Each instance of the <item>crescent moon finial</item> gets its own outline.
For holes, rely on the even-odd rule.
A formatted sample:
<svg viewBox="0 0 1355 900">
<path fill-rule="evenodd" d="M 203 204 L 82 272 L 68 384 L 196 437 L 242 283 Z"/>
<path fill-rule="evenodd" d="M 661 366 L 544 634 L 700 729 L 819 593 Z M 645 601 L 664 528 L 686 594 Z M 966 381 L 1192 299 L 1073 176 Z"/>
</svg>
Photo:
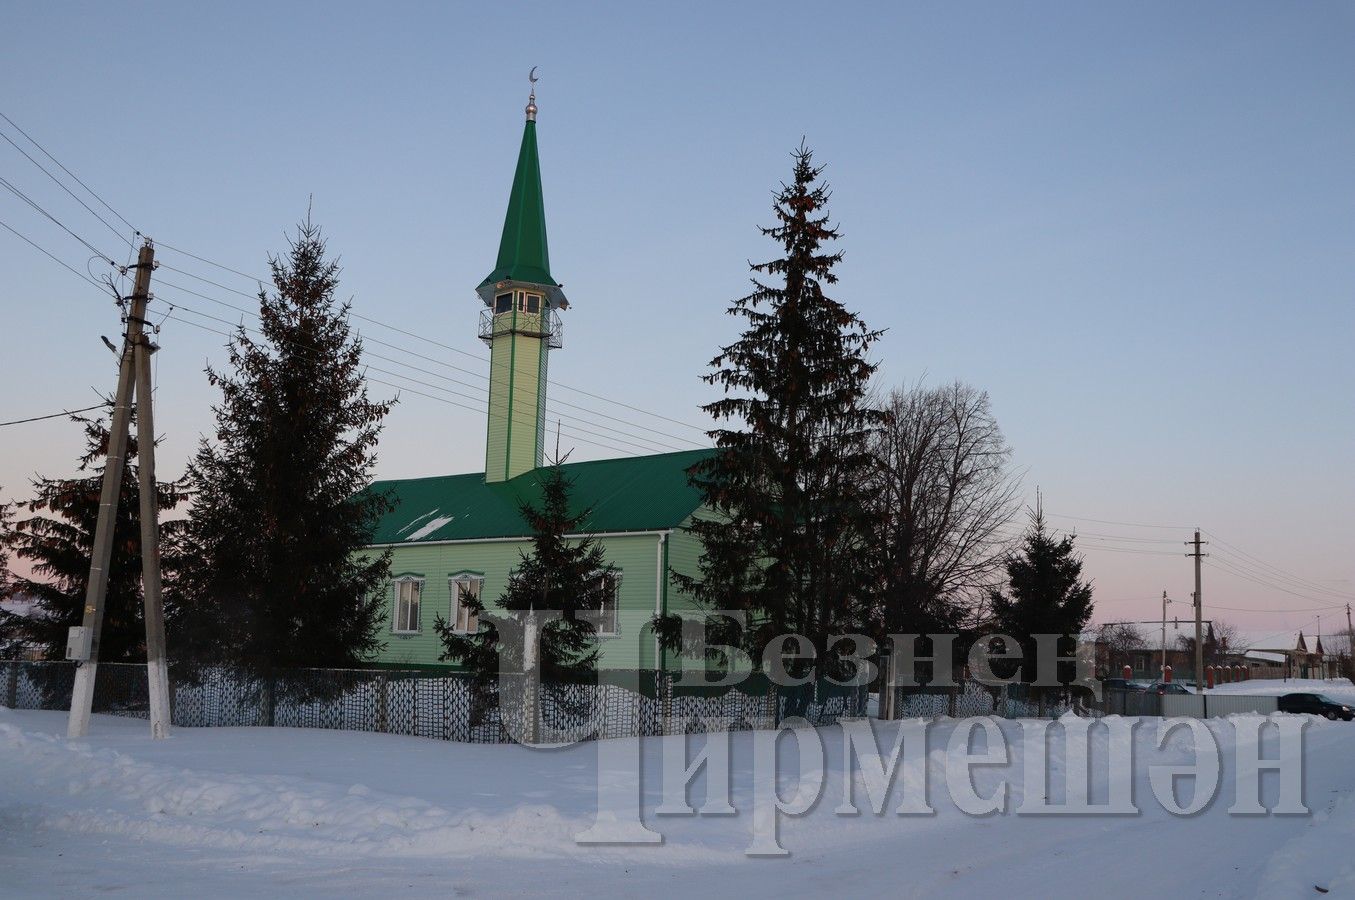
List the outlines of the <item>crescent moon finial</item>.
<svg viewBox="0 0 1355 900">
<path fill-rule="evenodd" d="M 535 122 L 536 118 L 537 108 L 535 101 L 534 85 L 539 79 L 536 73 L 538 66 L 533 66 L 529 73 L 529 81 L 531 85 L 531 91 L 529 97 L 529 102 L 526 108 L 526 117 L 528 122 Z"/>
</svg>

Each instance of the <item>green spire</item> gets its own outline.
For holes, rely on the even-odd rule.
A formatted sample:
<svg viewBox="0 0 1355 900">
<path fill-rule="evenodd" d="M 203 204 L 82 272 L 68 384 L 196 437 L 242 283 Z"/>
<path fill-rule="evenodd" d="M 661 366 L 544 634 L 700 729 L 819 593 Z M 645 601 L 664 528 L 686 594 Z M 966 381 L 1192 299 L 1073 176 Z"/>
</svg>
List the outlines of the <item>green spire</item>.
<svg viewBox="0 0 1355 900">
<path fill-rule="evenodd" d="M 524 282 L 546 286 L 559 286 L 550 274 L 542 189 L 534 117 L 535 108 L 531 108 L 526 122 L 495 269 L 481 283 L 480 288 L 502 281 Z"/>
</svg>

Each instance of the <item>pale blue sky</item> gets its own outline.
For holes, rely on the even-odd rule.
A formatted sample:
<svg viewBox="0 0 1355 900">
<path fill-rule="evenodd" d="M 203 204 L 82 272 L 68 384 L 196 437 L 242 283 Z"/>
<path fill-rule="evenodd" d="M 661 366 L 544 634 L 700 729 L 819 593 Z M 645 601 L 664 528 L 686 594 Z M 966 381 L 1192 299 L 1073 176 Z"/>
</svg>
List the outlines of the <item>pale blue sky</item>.
<svg viewBox="0 0 1355 900">
<path fill-rule="evenodd" d="M 1310 584 L 1272 577 L 1301 598 L 1210 568 L 1205 597 L 1220 605 L 1295 610 L 1342 603 L 1325 589 L 1355 593 L 1351 338 L 1355 338 L 1355 7 L 1338 3 L 1258 4 L 1187 4 L 420 4 L 7 4 L 0 51 L 3 109 L 145 233 L 253 274 L 313 200 L 357 311 L 477 354 L 475 285 L 492 266 L 522 121 L 527 68 L 540 65 L 540 142 L 554 272 L 570 294 L 565 349 L 552 357 L 552 379 L 700 425 L 704 365 L 735 327 L 722 310 L 745 289 L 746 263 L 772 251 L 755 230 L 802 134 L 828 169 L 846 254 L 837 295 L 887 334 L 879 346 L 882 383 L 961 378 L 989 391 L 1031 492 L 1040 484 L 1051 511 L 1113 521 L 1201 527 Z M 86 404 L 113 384 L 112 359 L 97 338 L 117 330 L 114 306 L 34 250 L 0 229 L 8 358 L 0 421 Z M 379 474 L 393 477 L 480 469 L 483 416 L 406 393 L 382 437 Z M 210 421 L 203 362 L 223 360 L 220 337 L 169 320 L 160 339 L 158 412 L 164 471 L 175 474 Z M 1154 616 L 1162 589 L 1186 600 L 1192 585 L 1185 557 L 1100 551 L 1088 535 L 1088 566 L 1098 585 L 1098 619 Z M 64 474 L 79 450 L 77 428 L 62 421 L 0 429 L 0 486 L 22 498 L 31 473 Z M 0 142 L 0 173 L 108 254 L 127 247 L 7 145 Z M 82 270 L 89 252 L 5 192 L 0 218 Z M 1080 523 L 1084 532 L 1140 538 L 1099 545 L 1176 553 L 1187 531 Z M 1259 634 L 1300 627 L 1318 614 L 1215 612 Z M 363 333 L 481 372 L 485 363 L 365 325 Z M 250 282 L 165 251 L 161 260 L 248 292 Z M 157 276 L 245 306 L 249 300 L 163 270 Z M 189 304 L 234 320 L 237 314 L 178 293 Z M 594 399 L 556 390 L 553 397 L 603 409 Z M 416 359 L 416 364 L 472 383 L 481 380 Z M 614 454 L 579 444 L 575 459 Z"/>
</svg>

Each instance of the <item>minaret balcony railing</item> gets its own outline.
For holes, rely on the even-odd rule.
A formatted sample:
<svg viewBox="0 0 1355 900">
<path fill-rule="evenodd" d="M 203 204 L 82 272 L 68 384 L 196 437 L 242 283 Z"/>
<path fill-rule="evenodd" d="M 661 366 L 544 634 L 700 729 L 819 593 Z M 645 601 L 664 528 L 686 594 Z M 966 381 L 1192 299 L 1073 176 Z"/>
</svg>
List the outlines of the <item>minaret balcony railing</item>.
<svg viewBox="0 0 1355 900">
<path fill-rule="evenodd" d="M 508 334 L 518 334 L 544 339 L 550 348 L 557 349 L 562 348 L 563 324 L 556 310 L 548 309 L 541 313 L 529 313 L 518 309 L 495 314 L 491 308 L 481 310 L 479 322 L 479 338 L 491 345 L 495 337 Z"/>
</svg>

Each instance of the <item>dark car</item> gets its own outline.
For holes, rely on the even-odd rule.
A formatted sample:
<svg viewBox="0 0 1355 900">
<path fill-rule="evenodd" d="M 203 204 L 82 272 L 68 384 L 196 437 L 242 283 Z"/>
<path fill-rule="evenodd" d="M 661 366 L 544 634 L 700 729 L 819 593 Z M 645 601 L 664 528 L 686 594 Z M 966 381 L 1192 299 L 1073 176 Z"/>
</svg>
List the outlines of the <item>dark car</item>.
<svg viewBox="0 0 1355 900">
<path fill-rule="evenodd" d="M 1143 692 L 1146 688 L 1146 684 L 1141 681 L 1131 680 L 1118 677 L 1102 678 L 1102 687 L 1107 690 L 1138 692 Z"/>
<path fill-rule="evenodd" d="M 1188 695 L 1194 693 L 1182 684 L 1175 682 L 1167 682 L 1157 681 L 1148 686 L 1147 691 L 1161 695 L 1167 694 L 1180 695 Z"/>
<path fill-rule="evenodd" d="M 1347 721 L 1355 720 L 1355 713 L 1350 705 L 1342 703 L 1324 695 L 1316 693 L 1293 693 L 1279 696 L 1278 709 L 1284 712 L 1318 714 L 1332 720 L 1341 719 Z"/>
</svg>

